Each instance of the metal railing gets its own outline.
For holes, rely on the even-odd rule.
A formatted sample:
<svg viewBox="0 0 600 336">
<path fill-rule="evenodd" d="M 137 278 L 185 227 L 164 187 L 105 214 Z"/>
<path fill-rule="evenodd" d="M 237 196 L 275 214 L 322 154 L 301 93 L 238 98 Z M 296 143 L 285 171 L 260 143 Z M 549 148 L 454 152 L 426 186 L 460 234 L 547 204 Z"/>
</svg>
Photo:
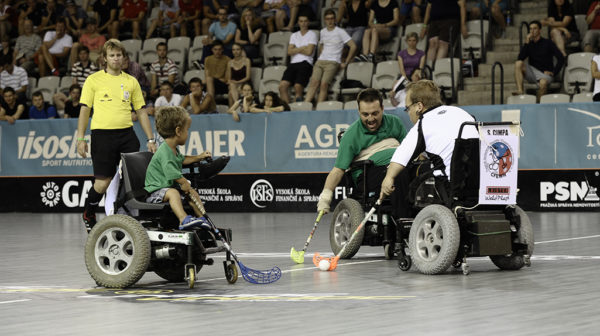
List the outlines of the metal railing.
<svg viewBox="0 0 600 336">
<path fill-rule="evenodd" d="M 491 105 L 495 105 L 495 70 L 496 66 L 499 66 L 500 70 L 500 104 L 503 104 L 504 100 L 504 72 L 503 65 L 499 62 L 495 62 L 492 67 L 491 70 Z"/>
</svg>

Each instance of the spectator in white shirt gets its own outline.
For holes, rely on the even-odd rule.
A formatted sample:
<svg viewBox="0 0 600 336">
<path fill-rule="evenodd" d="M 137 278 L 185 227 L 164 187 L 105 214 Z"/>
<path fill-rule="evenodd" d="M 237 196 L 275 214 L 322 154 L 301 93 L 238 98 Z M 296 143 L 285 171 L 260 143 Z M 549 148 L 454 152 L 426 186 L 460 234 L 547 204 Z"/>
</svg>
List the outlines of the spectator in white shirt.
<svg viewBox="0 0 600 336">
<path fill-rule="evenodd" d="M 66 25 L 64 17 L 61 17 L 57 19 L 55 31 L 49 31 L 45 33 L 42 45 L 38 53 L 38 62 L 40 77 L 47 76 L 47 68 L 51 69 L 51 74 L 56 76 L 60 75 L 58 70 L 59 60 L 66 64 L 66 62 L 70 54 L 70 50 L 73 44 L 72 37 L 66 33 Z"/>
</svg>

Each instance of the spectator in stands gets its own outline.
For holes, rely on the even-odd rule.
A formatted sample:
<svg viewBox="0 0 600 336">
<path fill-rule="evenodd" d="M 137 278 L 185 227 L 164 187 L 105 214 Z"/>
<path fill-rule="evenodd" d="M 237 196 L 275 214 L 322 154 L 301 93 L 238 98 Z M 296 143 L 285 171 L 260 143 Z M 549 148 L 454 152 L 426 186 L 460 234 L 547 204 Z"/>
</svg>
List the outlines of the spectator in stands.
<svg viewBox="0 0 600 336">
<path fill-rule="evenodd" d="M 28 80 L 28 76 L 26 70 L 18 66 L 15 66 L 11 55 L 10 54 L 0 59 L 0 66 L 2 66 L 3 70 L 0 74 L 0 87 L 3 89 L 7 87 L 11 87 L 14 91 L 18 101 L 22 103 L 26 103 L 26 94 L 29 83 Z"/>
<path fill-rule="evenodd" d="M 181 11 L 181 14 L 179 18 L 180 30 L 180 36 L 188 36 L 188 31 L 189 27 L 193 27 L 194 32 L 194 36 L 202 35 L 201 22 L 202 15 L 203 5 L 201 0 L 178 0 L 179 7 Z"/>
<path fill-rule="evenodd" d="M 476 2 L 470 11 L 471 19 L 478 19 L 482 16 L 487 17 L 491 12 L 491 16 L 499 27 L 499 31 L 496 37 L 499 38 L 505 36 L 506 22 L 505 18 L 503 13 L 508 9 L 508 0 L 485 0 L 482 2 Z"/>
<path fill-rule="evenodd" d="M 150 89 L 151 98 L 158 97 L 159 93 L 159 83 L 163 83 L 165 81 L 169 81 L 174 87 L 179 82 L 178 77 L 178 67 L 175 62 L 167 57 L 167 45 L 164 41 L 157 44 L 156 48 L 158 60 L 152 63 L 150 67 L 151 78 Z"/>
<path fill-rule="evenodd" d="M 119 17 L 117 17 L 119 9 L 118 5 L 117 0 L 96 0 L 93 6 L 93 10 L 98 24 L 98 32 L 101 34 L 107 34 L 111 38 L 117 38 L 116 33 L 118 36 L 118 31 L 114 31 L 113 26 L 113 22 Z"/>
<path fill-rule="evenodd" d="M 71 50 L 70 61 L 72 65 L 75 62 L 80 50 L 79 46 L 84 46 L 88 48 L 89 58 L 91 62 L 95 62 L 101 53 L 102 47 L 106 41 L 104 35 L 99 34 L 97 30 L 97 22 L 95 18 L 88 18 L 86 25 L 86 32 L 81 35 L 78 42 L 75 42 Z"/>
<path fill-rule="evenodd" d="M 56 28 L 57 19 L 63 15 L 65 8 L 62 4 L 57 4 L 56 0 L 46 0 L 45 3 L 46 5 L 44 15 L 41 22 L 40 26 L 38 28 L 38 32 L 41 32 L 51 30 L 55 30 Z"/>
<path fill-rule="evenodd" d="M 316 20 L 316 13 L 319 0 L 287 0 L 287 10 L 284 6 L 284 11 L 280 11 L 276 13 L 276 20 L 284 20 L 289 17 L 289 20 L 286 27 L 279 29 L 285 31 L 292 31 L 296 23 L 297 18 L 301 15 L 308 17 L 310 22 Z"/>
<path fill-rule="evenodd" d="M 270 92 L 265 93 L 264 102 L 260 105 L 252 105 L 250 108 L 250 112 L 256 113 L 259 112 L 265 112 L 269 113 L 276 112 L 290 111 L 289 105 L 285 102 L 273 91 L 268 91 Z"/>
<path fill-rule="evenodd" d="M 369 21 L 369 14 L 371 6 L 373 0 L 341 0 L 338 11 L 337 24 L 341 26 L 342 21 L 346 22 L 345 30 L 352 38 L 352 39 L 357 46 L 357 48 L 361 48 L 365 30 L 367 28 Z"/>
<path fill-rule="evenodd" d="M 78 48 L 78 61 L 72 66 L 70 74 L 72 78 L 72 85 L 78 85 L 80 90 L 88 76 L 98 71 L 98 68 L 95 63 L 91 62 L 89 55 L 89 49 L 84 45 L 80 45 Z M 70 99 L 64 93 L 59 91 L 53 96 L 53 100 L 58 110 L 63 110 L 64 102 Z M 79 95 L 81 92 L 79 90 Z"/>
<path fill-rule="evenodd" d="M 336 26 L 335 21 L 336 14 L 334 10 L 330 8 L 325 11 L 324 17 L 326 25 L 320 32 L 320 47 L 319 45 L 320 54 L 317 61 L 314 66 L 305 100 L 311 104 L 318 89 L 319 91 L 317 102 L 325 101 L 327 97 L 329 85 L 333 80 L 339 69 L 345 69 L 347 65 L 353 57 L 356 49 L 356 45 L 349 36 L 346 31 Z M 346 44 L 350 49 L 345 60 L 341 61 L 342 52 Z"/>
<path fill-rule="evenodd" d="M 265 21 L 268 33 L 274 32 L 284 27 L 284 22 L 283 20 L 276 22 L 276 15 L 278 11 L 284 11 L 283 7 L 286 5 L 287 1 L 285 0 L 265 0 L 263 6 L 263 10 L 261 18 Z"/>
<path fill-rule="evenodd" d="M 140 32 L 140 27 L 143 23 L 147 9 L 147 2 L 144 0 L 124 0 L 121 6 L 119 13 L 118 20 L 113 23 L 112 29 L 117 31 L 130 30 L 132 33 L 132 39 L 141 39 Z"/>
<path fill-rule="evenodd" d="M 235 43 L 242 46 L 245 56 L 251 59 L 259 58 L 259 46 L 263 29 L 262 20 L 249 8 L 245 8 L 242 13 L 240 27 L 236 29 L 235 38 Z"/>
<path fill-rule="evenodd" d="M 0 36 L 9 36 L 12 29 L 12 26 L 14 21 L 14 17 L 16 17 L 16 13 L 14 9 L 11 5 L 10 0 L 0 0 Z"/>
<path fill-rule="evenodd" d="M 19 35 L 24 34 L 24 24 L 26 20 L 31 20 L 33 24 L 34 30 L 36 32 L 38 32 L 37 27 L 40 26 L 43 17 L 45 13 L 45 5 L 42 1 L 34 0 L 26 0 L 26 2 L 22 3 L 18 6 L 19 16 Z"/>
<path fill-rule="evenodd" d="M 212 23 L 209 28 L 209 33 L 207 37 L 203 39 L 203 55 L 200 63 L 204 63 L 205 58 L 211 54 L 213 41 L 221 41 L 224 49 L 224 53 L 229 56 L 231 55 L 231 47 L 235 37 L 237 27 L 236 24 L 228 20 L 227 15 L 227 7 L 222 7 L 218 9 L 218 20 Z"/>
<path fill-rule="evenodd" d="M 594 1 L 590 6 L 586 18 L 586 22 L 589 28 L 584 37 L 582 42 L 583 48 L 585 52 L 594 52 L 599 45 L 600 39 L 600 1 Z"/>
<path fill-rule="evenodd" d="M 245 9 L 249 9 L 253 11 L 255 15 L 256 16 L 260 16 L 262 9 L 262 4 L 264 0 L 235 0 L 235 6 L 239 12 L 240 13 L 240 17 L 243 17 L 243 12 Z M 242 21 L 241 19 L 240 22 Z"/>
<path fill-rule="evenodd" d="M 548 9 L 548 18 L 546 18 L 541 21 L 543 26 L 550 26 L 550 35 L 551 39 L 565 57 L 567 56 L 565 45 L 573 41 L 579 41 L 580 39 L 579 32 L 575 22 L 573 9 L 570 3 L 564 0 L 555 0 L 550 2 Z"/>
<path fill-rule="evenodd" d="M 403 0 L 402 4 L 400 8 L 400 21 L 402 25 L 409 16 L 411 19 L 411 23 L 419 23 L 423 22 L 423 16 L 426 10 L 427 0 Z"/>
<path fill-rule="evenodd" d="M 241 121 L 240 120 L 240 113 L 247 113 L 251 112 L 251 108 L 255 107 L 257 104 L 256 98 L 255 98 L 252 86 L 250 83 L 247 83 L 242 86 L 242 97 L 237 101 L 228 109 L 228 113 L 232 114 L 232 118 L 237 122 Z"/>
<path fill-rule="evenodd" d="M 231 11 L 235 11 L 235 5 L 233 0 L 203 0 L 203 8 L 202 31 L 202 35 L 209 35 L 209 28 L 213 22 L 219 20 L 218 13 L 219 8 L 225 8 L 225 12 L 228 13 Z"/>
<path fill-rule="evenodd" d="M 600 101 L 600 54 L 593 56 L 591 63 L 591 67 L 592 77 L 594 80 L 594 84 L 593 101 L 598 102 Z"/>
<path fill-rule="evenodd" d="M 83 32 L 85 26 L 85 22 L 87 18 L 87 14 L 85 10 L 77 5 L 74 0 L 66 0 L 66 8 L 62 14 L 65 18 L 66 22 L 66 27 L 67 33 L 71 35 L 75 39 L 79 37 Z"/>
<path fill-rule="evenodd" d="M 47 68 L 51 69 L 51 74 L 56 76 L 60 75 L 58 70 L 59 62 L 65 64 L 67 63 L 71 48 L 73 43 L 70 35 L 66 34 L 66 24 L 63 17 L 57 19 L 56 27 L 56 31 L 49 31 L 45 33 L 42 45 L 37 54 L 40 77 L 47 76 Z"/>
<path fill-rule="evenodd" d="M 33 22 L 27 18 L 23 24 L 24 33 L 17 38 L 14 53 L 16 64 L 25 69 L 28 73 L 32 73 L 35 67 L 35 55 L 41 46 L 42 45 L 42 41 L 41 37 L 33 32 Z"/>
<path fill-rule="evenodd" d="M 365 31 L 362 42 L 362 53 L 355 58 L 355 61 L 369 62 L 373 63 L 375 59 L 375 54 L 379 46 L 380 41 L 385 42 L 395 36 L 397 31 L 397 27 L 400 21 L 400 17 L 398 3 L 392 0 L 373 0 L 369 13 L 368 27 Z"/>
<path fill-rule="evenodd" d="M 160 96 L 156 100 L 154 106 L 157 109 L 162 106 L 180 106 L 182 99 L 181 95 L 177 94 L 178 93 L 173 93 L 173 84 L 168 81 L 161 82 L 160 91 Z"/>
<path fill-rule="evenodd" d="M 81 91 L 81 87 L 77 84 L 72 84 L 69 89 L 69 95 L 68 97 L 61 93 L 62 96 L 55 95 L 53 99 L 55 105 L 58 111 L 64 111 L 63 118 L 78 118 L 82 104 L 80 103 Z"/>
<path fill-rule="evenodd" d="M 216 112 L 216 104 L 213 96 L 203 91 L 203 85 L 201 79 L 197 77 L 193 77 L 189 82 L 190 93 L 184 96 L 181 106 L 189 110 L 191 114 L 210 114 Z"/>
<path fill-rule="evenodd" d="M 0 121 L 4 120 L 10 124 L 14 124 L 16 120 L 25 119 L 27 115 L 24 115 L 25 109 L 25 104 L 17 102 L 15 91 L 12 87 L 5 87 L 2 94 L 3 98 L 0 102 Z"/>
<path fill-rule="evenodd" d="M 228 98 L 230 107 L 239 97 L 239 93 L 243 84 L 251 80 L 251 63 L 249 58 L 245 57 L 242 53 L 242 48 L 238 43 L 234 43 L 232 49 L 233 57 L 228 64 L 226 76 L 226 80 L 229 86 Z"/>
<path fill-rule="evenodd" d="M 14 59 L 14 48 L 12 48 L 11 43 L 10 37 L 7 35 L 0 35 L 0 48 L 1 46 L 0 53 L 0 58 L 3 58 L 9 56 L 13 59 Z"/>
<path fill-rule="evenodd" d="M 424 26 L 419 37 L 424 39 L 426 31 L 429 42 L 429 48 L 427 54 L 427 64 L 433 67 L 435 60 L 447 57 L 450 46 L 450 40 L 455 43 L 458 37 L 459 27 L 463 37 L 467 38 L 466 14 L 465 0 L 429 0 L 426 10 L 424 20 Z"/>
<path fill-rule="evenodd" d="M 178 2 L 174 0 L 161 0 L 160 2 L 158 15 L 156 19 L 153 19 L 151 25 L 146 34 L 146 40 L 152 37 L 155 30 L 158 28 L 162 30 L 165 29 L 169 29 L 171 37 L 175 37 L 178 29 L 180 29 L 179 18 L 181 13 Z"/>
<path fill-rule="evenodd" d="M 123 56 L 122 69 L 123 71 L 137 79 L 140 85 L 142 91 L 145 99 L 149 95 L 150 91 L 150 87 L 151 85 L 149 80 L 141 66 L 136 62 L 130 59 L 129 55 L 126 52 Z M 98 59 L 102 59 L 102 55 Z"/>
<path fill-rule="evenodd" d="M 308 17 L 304 16 L 299 16 L 298 23 L 300 30 L 292 34 L 288 46 L 288 54 L 290 57 L 290 62 L 283 75 L 279 86 L 279 90 L 282 100 L 287 103 L 290 103 L 289 88 L 292 84 L 294 85 L 295 99 L 298 102 L 302 100 L 304 89 L 309 82 L 313 67 L 314 57 L 314 53 L 318 40 L 315 32 L 308 29 L 309 23 Z"/>
<path fill-rule="evenodd" d="M 520 95 L 524 93 L 523 81 L 524 77 L 529 83 L 539 83 L 540 87 L 537 94 L 538 102 L 540 97 L 546 93 L 548 87 L 552 82 L 554 78 L 560 71 L 564 62 L 564 58 L 561 52 L 552 41 L 541 37 L 541 30 L 542 24 L 538 21 L 533 21 L 529 24 L 530 32 L 527 36 L 525 43 L 519 52 L 518 59 L 515 64 L 515 79 L 517 87 L 517 91 L 512 95 Z M 558 60 L 554 66 L 552 55 Z M 528 59 L 528 64 L 524 63 L 525 59 Z"/>
<path fill-rule="evenodd" d="M 418 34 L 415 32 L 411 32 L 406 36 L 407 48 L 398 52 L 398 62 L 401 76 L 403 76 L 411 81 L 417 81 L 422 79 L 421 73 L 423 68 L 425 65 L 425 52 L 416 48 L 418 41 Z"/>
<path fill-rule="evenodd" d="M 32 94 L 32 105 L 29 110 L 29 119 L 53 119 L 59 117 L 57 111 L 55 107 L 45 102 L 43 95 L 41 91 L 37 91 Z"/>
<path fill-rule="evenodd" d="M 228 84 L 226 75 L 230 58 L 222 53 L 224 52 L 223 42 L 219 40 L 215 40 L 212 45 L 212 55 L 207 57 L 205 61 L 205 71 L 207 91 L 212 97 L 216 97 L 216 94 L 225 94 L 228 90 Z"/>
</svg>

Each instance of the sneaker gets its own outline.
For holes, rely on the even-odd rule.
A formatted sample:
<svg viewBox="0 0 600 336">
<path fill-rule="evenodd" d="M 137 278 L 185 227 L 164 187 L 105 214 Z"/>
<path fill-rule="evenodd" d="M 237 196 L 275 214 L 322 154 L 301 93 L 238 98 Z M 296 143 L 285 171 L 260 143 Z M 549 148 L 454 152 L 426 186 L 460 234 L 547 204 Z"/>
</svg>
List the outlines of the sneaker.
<svg viewBox="0 0 600 336">
<path fill-rule="evenodd" d="M 195 228 L 199 228 L 207 230 L 208 230 L 212 229 L 210 225 L 204 217 L 197 218 L 190 215 L 187 215 L 181 223 L 179 227 L 179 230 L 187 230 Z"/>
<path fill-rule="evenodd" d="M 60 76 L 60 74 L 58 70 L 56 69 L 52 69 L 52 72 L 51 72 L 53 76 Z"/>
<path fill-rule="evenodd" d="M 196 60 L 192 62 L 193 66 L 197 69 L 200 70 L 202 69 L 202 65 L 199 60 Z"/>
<path fill-rule="evenodd" d="M 97 222 L 95 213 L 88 213 L 87 209 L 86 211 L 85 209 L 82 216 L 88 235 Z"/>
<path fill-rule="evenodd" d="M 366 58 L 366 62 L 374 63 L 374 54 L 370 53 L 364 58 Z"/>
</svg>

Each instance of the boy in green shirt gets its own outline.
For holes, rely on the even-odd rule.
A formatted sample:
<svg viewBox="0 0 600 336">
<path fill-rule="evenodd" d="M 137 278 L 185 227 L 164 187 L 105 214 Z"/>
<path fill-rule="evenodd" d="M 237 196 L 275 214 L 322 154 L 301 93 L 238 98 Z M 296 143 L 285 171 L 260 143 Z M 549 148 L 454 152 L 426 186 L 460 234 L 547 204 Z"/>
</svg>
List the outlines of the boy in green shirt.
<svg viewBox="0 0 600 336">
<path fill-rule="evenodd" d="M 158 132 L 165 140 L 154 154 L 146 172 L 145 185 L 145 190 L 150 194 L 145 202 L 156 203 L 168 201 L 172 210 L 179 220 L 180 224 L 179 229 L 182 230 L 194 227 L 210 228 L 204 217 L 198 218 L 186 214 L 183 208 L 181 195 L 173 184 L 178 183 L 182 192 L 200 200 L 198 193 L 192 188 L 189 182 L 182 174 L 182 165 L 197 162 L 212 156 L 208 151 L 196 156 L 185 156 L 180 153 L 177 147 L 186 143 L 190 126 L 192 121 L 186 110 L 178 106 L 161 107 L 157 112 L 155 119 L 156 128 Z"/>
</svg>

